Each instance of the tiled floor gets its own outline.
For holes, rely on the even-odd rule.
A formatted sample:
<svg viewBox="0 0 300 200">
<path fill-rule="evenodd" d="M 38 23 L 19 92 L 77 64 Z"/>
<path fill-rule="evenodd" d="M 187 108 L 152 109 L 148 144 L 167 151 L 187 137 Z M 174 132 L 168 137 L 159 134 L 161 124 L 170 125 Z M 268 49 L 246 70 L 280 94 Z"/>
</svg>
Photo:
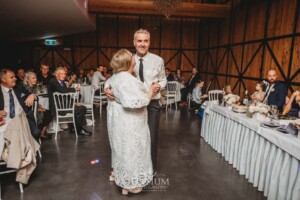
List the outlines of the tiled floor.
<svg viewBox="0 0 300 200">
<path fill-rule="evenodd" d="M 107 133 L 106 124 L 106 115 L 105 110 L 102 115 L 96 114 L 96 124 L 95 128 L 90 127 L 86 128 L 94 132 L 92 137 L 79 136 L 78 140 L 72 135 L 67 132 L 61 132 L 57 140 L 53 140 L 44 141 L 42 145 L 42 150 L 43 158 L 39 161 L 38 166 L 31 178 L 29 184 L 25 187 L 22 196 L 19 192 L 18 185 L 14 180 L 14 174 L 0 176 L 2 184 L 2 199 L 7 200 L 16 200 L 18 199 L 27 200 L 96 200 L 142 199 L 147 200 L 194 200 L 259 200 L 266 199 L 261 192 L 259 192 L 248 183 L 244 176 L 240 176 L 236 170 L 230 165 L 199 136 L 201 120 L 192 112 L 188 112 L 184 110 L 177 110 L 170 109 L 161 113 L 158 159 L 158 174 L 154 180 L 152 185 L 140 194 L 125 196 L 121 196 L 121 189 L 113 183 L 108 181 L 108 177 L 110 170 L 110 150 Z M 100 160 L 97 164 L 89 164 L 93 160 Z"/>
</svg>

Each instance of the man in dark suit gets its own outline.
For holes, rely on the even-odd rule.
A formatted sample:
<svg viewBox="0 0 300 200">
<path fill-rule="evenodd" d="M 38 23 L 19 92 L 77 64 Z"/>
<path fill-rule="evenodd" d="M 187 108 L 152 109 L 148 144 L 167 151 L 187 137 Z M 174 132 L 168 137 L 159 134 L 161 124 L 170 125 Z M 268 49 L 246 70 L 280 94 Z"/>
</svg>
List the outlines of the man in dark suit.
<svg viewBox="0 0 300 200">
<path fill-rule="evenodd" d="M 4 116 L 8 115 L 8 117 L 13 118 L 17 115 L 21 108 L 22 109 L 23 109 L 26 114 L 30 128 L 31 133 L 34 138 L 38 141 L 39 141 L 40 136 L 41 132 L 38 128 L 35 122 L 34 116 L 32 110 L 28 107 L 33 105 L 34 101 L 34 95 L 29 95 L 25 101 L 24 103 L 21 99 L 21 94 L 19 90 L 17 89 L 16 84 L 16 77 L 14 72 L 8 69 L 2 69 L 0 72 L 1 85 L 0 94 L 0 114 Z"/>
<path fill-rule="evenodd" d="M 65 81 L 66 77 L 66 72 L 64 68 L 60 67 L 58 67 L 55 71 L 55 77 L 50 80 L 48 84 L 49 105 L 52 115 L 54 116 L 56 115 L 56 111 L 55 106 L 53 95 L 54 92 L 64 93 L 75 92 L 80 90 L 80 88 L 79 87 L 75 88 L 67 88 L 64 81 Z M 75 107 L 75 122 L 78 133 L 82 135 L 89 136 L 91 135 L 91 132 L 89 132 L 82 127 L 82 126 L 86 125 L 86 118 L 85 116 L 87 108 L 83 106 L 81 106 L 77 104 Z"/>
<path fill-rule="evenodd" d="M 264 101 L 266 103 L 269 105 L 276 105 L 279 111 L 281 112 L 285 103 L 287 92 L 287 87 L 282 83 L 278 81 L 277 80 L 277 75 L 276 70 L 272 69 L 271 68 L 268 72 L 267 77 L 269 83 L 266 88 L 265 93 L 266 91 L 266 95 Z"/>
<path fill-rule="evenodd" d="M 187 104 L 187 97 L 189 93 L 193 93 L 192 92 L 195 87 L 197 82 L 200 82 L 201 78 L 200 79 L 200 74 L 198 72 L 197 68 L 194 67 L 192 70 L 192 75 L 188 82 L 187 83 L 186 87 L 181 89 L 180 92 L 181 90 L 181 100 L 182 102 L 178 105 L 182 106 L 186 106 Z"/>
<path fill-rule="evenodd" d="M 51 78 L 53 78 L 52 74 L 49 71 L 49 65 L 45 63 L 42 63 L 40 68 L 40 72 L 37 73 L 37 77 L 38 83 L 42 83 L 43 85 L 47 86 Z"/>
<path fill-rule="evenodd" d="M 169 68 L 165 68 L 165 71 L 167 82 L 172 81 L 174 81 L 175 80 L 173 74 L 171 74 L 171 72 Z"/>
</svg>

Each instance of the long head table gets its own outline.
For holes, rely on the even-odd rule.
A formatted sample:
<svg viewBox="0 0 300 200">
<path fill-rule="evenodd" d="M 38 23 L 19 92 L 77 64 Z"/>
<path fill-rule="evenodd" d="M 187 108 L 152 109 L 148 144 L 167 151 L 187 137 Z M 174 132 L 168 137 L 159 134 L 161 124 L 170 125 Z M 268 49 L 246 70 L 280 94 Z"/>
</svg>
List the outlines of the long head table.
<svg viewBox="0 0 300 200">
<path fill-rule="evenodd" d="M 233 112 L 227 108 L 208 102 L 205 109 L 205 114 L 202 123 L 201 137 L 207 142 L 231 164 L 238 170 L 241 175 L 245 175 L 249 182 L 253 183 L 253 187 L 258 187 L 258 191 L 263 191 L 265 196 L 269 199 L 276 199 L 281 200 L 285 199 L 300 200 L 300 166 L 299 162 L 300 158 L 300 141 L 296 136 L 282 133 L 271 129 L 261 127 L 259 122 L 242 114 Z"/>
</svg>

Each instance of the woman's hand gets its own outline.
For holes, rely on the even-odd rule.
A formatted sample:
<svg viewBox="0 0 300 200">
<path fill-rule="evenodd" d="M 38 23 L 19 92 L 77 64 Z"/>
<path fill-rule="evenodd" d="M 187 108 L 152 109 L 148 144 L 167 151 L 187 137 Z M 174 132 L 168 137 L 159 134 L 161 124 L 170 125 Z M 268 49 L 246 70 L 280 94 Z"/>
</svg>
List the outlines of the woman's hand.
<svg viewBox="0 0 300 200">
<path fill-rule="evenodd" d="M 0 115 L 4 117 L 8 114 L 3 110 L 0 110 Z"/>
<path fill-rule="evenodd" d="M 114 101 L 115 99 L 113 94 L 111 90 L 111 87 L 107 88 L 105 88 L 104 91 L 109 100 Z"/>
<path fill-rule="evenodd" d="M 28 107 L 32 106 L 34 103 L 35 97 L 32 93 L 31 95 L 29 95 L 25 101 L 25 105 Z"/>
</svg>

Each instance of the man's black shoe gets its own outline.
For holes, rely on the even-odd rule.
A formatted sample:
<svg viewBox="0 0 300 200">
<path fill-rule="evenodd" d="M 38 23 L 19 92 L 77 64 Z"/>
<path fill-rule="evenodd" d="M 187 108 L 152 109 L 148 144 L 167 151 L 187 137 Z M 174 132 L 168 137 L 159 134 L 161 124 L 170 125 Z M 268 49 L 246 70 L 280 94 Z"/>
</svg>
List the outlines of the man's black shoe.
<svg viewBox="0 0 300 200">
<path fill-rule="evenodd" d="M 92 134 L 92 133 L 82 128 L 81 131 L 78 132 L 78 134 L 86 136 L 91 136 Z"/>
</svg>

